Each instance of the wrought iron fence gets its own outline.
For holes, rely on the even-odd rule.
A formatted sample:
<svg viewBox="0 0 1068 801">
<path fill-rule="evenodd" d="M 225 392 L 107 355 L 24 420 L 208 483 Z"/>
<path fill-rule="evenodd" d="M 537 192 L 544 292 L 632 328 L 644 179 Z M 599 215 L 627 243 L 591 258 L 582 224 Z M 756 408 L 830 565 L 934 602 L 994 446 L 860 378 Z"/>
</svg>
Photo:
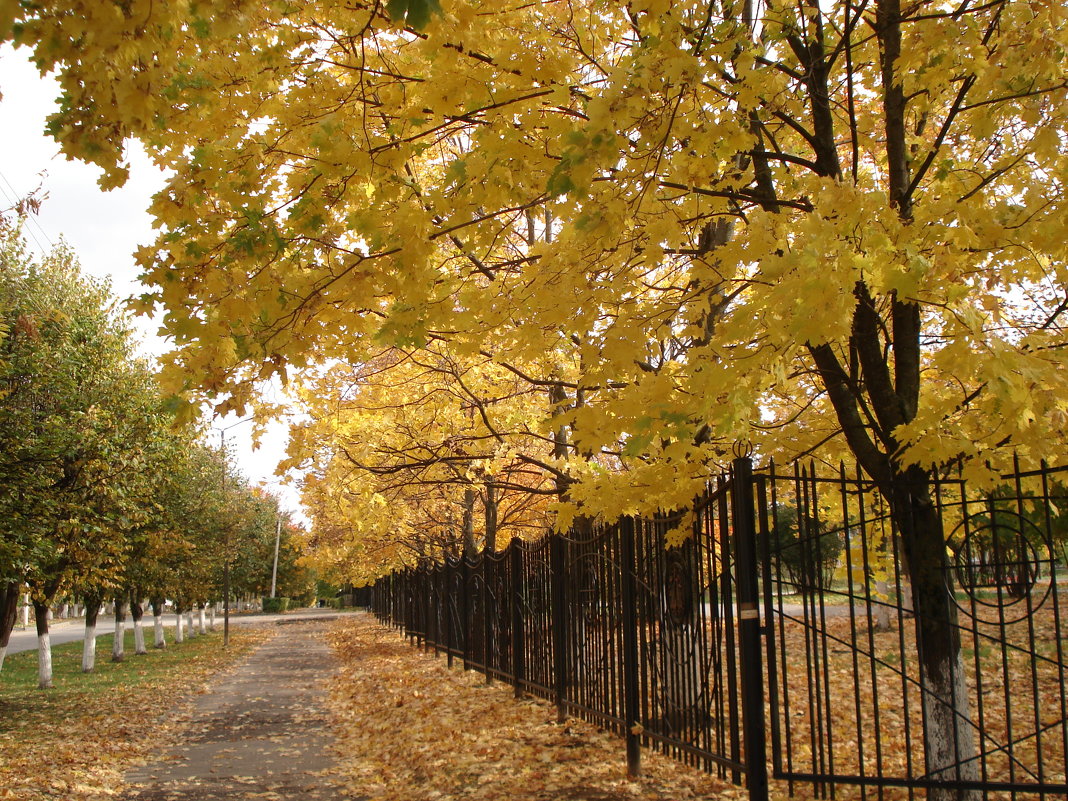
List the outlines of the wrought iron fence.
<svg viewBox="0 0 1068 801">
<path fill-rule="evenodd" d="M 942 543 L 935 568 L 948 601 L 941 616 L 921 615 L 900 521 L 871 482 L 857 475 L 818 476 L 811 467 L 778 474 L 774 468 L 756 477 L 758 506 L 767 518 L 759 528 L 766 557 L 762 563 L 763 606 L 773 627 L 767 638 L 770 740 L 774 776 L 814 784 L 819 792 L 833 797 L 839 784 L 868 788 L 881 799 L 895 788 L 928 788 L 930 798 L 1035 797 L 1068 795 L 1065 772 L 1068 743 L 1063 578 L 1064 537 L 1068 532 L 1066 468 L 1031 471 L 1017 470 L 992 491 L 972 493 L 960 478 L 936 478 L 929 489 Z M 953 657 L 944 661 L 950 675 L 940 681 L 924 656 L 932 629 L 942 631 Z"/>
<path fill-rule="evenodd" d="M 742 720 L 746 715 L 763 717 L 759 685 L 761 652 L 757 603 L 757 575 L 752 533 L 743 543 L 749 559 L 739 563 L 731 532 L 753 525 L 748 460 L 742 460 L 698 499 L 691 513 L 654 519 L 625 518 L 610 526 L 586 526 L 529 543 L 514 541 L 502 552 L 394 573 L 376 584 L 373 609 L 380 618 L 400 627 L 418 644 L 438 650 L 493 679 L 511 682 L 517 694 L 528 692 L 554 701 L 561 719 L 573 713 L 618 733 L 626 739 L 629 769 L 637 773 L 642 743 L 752 787 L 757 798 L 766 795 L 764 741 L 743 737 Z"/>
<path fill-rule="evenodd" d="M 1068 533 L 1068 468 L 1013 473 L 994 492 L 972 494 L 960 479 L 939 479 L 930 486 L 930 499 L 940 538 L 934 559 L 945 619 L 931 616 L 930 571 L 910 570 L 900 520 L 874 486 L 859 475 L 818 476 L 812 468 L 752 473 L 747 459 L 740 459 L 683 514 L 582 527 L 527 543 L 515 541 L 500 553 L 394 573 L 375 585 L 373 609 L 380 618 L 402 628 L 415 641 L 496 679 L 555 702 L 560 717 L 577 714 L 625 737 L 629 770 L 637 771 L 642 743 L 748 787 L 753 800 L 767 798 L 767 774 L 832 798 L 851 785 L 862 798 L 912 798 L 917 788 L 938 799 L 1064 796 L 1068 744 L 1065 643 L 1058 570 Z M 935 675 L 936 637 L 951 641 L 945 675 Z"/>
</svg>

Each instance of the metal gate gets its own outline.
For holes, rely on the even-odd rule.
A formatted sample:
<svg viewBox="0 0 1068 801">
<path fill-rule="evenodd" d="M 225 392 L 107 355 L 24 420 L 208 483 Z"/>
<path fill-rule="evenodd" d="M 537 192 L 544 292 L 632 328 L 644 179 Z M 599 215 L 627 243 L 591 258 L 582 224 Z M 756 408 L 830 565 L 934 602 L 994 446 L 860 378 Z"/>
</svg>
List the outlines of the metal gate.
<svg viewBox="0 0 1068 801">
<path fill-rule="evenodd" d="M 949 600 L 943 620 L 926 620 L 916 601 L 898 519 L 873 484 L 857 474 L 818 475 L 815 469 L 798 467 L 782 474 L 773 467 L 756 478 L 762 563 L 763 606 L 769 626 L 766 649 L 772 770 L 775 777 L 813 785 L 819 795 L 834 797 L 848 785 L 881 798 L 910 798 L 916 789 L 926 790 L 928 798 L 963 799 L 1065 796 L 1068 741 L 1063 581 L 1063 537 L 1068 527 L 1064 468 L 1004 475 L 994 491 L 972 493 L 961 478 L 938 478 L 930 490 L 942 541 L 939 589 Z M 948 632 L 957 655 L 946 662 L 950 676 L 939 684 L 922 656 L 933 622 Z"/>
</svg>

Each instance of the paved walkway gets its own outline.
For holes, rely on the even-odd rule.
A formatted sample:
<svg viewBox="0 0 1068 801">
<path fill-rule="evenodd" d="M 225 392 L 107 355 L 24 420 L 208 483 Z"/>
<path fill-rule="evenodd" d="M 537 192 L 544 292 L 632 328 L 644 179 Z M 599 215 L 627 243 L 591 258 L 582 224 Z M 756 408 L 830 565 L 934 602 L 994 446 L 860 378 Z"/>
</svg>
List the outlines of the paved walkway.
<svg viewBox="0 0 1068 801">
<path fill-rule="evenodd" d="M 352 799 L 332 783 L 333 758 L 324 697 L 327 681 L 336 669 L 335 659 L 322 636 L 326 623 L 311 621 L 295 622 L 279 627 L 277 634 L 257 648 L 245 661 L 218 682 L 210 692 L 196 699 L 191 725 L 181 743 L 170 752 L 160 754 L 157 761 L 131 771 L 125 778 L 130 787 L 122 797 L 123 801 L 211 801 L 246 798 L 321 801 Z"/>
<path fill-rule="evenodd" d="M 352 609 L 343 610 L 308 608 L 282 614 L 240 613 L 231 614 L 230 625 L 260 625 L 312 618 L 319 619 L 356 614 Z M 53 646 L 84 639 L 84 618 L 65 618 L 50 622 L 50 641 Z M 7 653 L 12 654 L 22 651 L 36 649 L 38 645 L 35 623 L 31 620 L 27 627 L 17 626 L 12 632 Z M 97 637 L 114 633 L 114 617 L 102 615 L 97 618 Z M 174 641 L 175 615 L 169 611 L 163 618 L 168 642 Z M 149 612 L 143 619 L 146 639 L 151 647 L 154 628 L 153 618 Z M 216 618 L 216 631 L 223 631 L 223 614 L 219 612 Z M 133 630 L 133 620 L 128 615 L 125 624 L 125 630 Z"/>
</svg>

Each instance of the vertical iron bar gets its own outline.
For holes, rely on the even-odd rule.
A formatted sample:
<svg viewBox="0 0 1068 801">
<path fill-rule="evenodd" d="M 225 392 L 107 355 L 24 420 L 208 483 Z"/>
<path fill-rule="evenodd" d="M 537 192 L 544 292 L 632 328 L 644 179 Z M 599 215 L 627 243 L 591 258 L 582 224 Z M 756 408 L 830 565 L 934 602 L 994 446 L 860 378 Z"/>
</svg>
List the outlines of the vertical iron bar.
<svg viewBox="0 0 1068 801">
<path fill-rule="evenodd" d="M 469 646 L 470 640 L 470 565 L 465 555 L 460 561 L 461 575 L 461 598 L 462 602 L 461 611 L 462 616 L 460 622 L 463 639 L 463 666 L 465 670 L 469 670 L 470 650 Z"/>
<path fill-rule="evenodd" d="M 567 669 L 566 648 L 567 644 L 565 595 L 566 589 L 564 538 L 559 534 L 552 534 L 550 538 L 550 566 L 551 622 L 553 649 L 554 701 L 556 706 L 558 723 L 563 723 L 566 719 Z"/>
<path fill-rule="evenodd" d="M 637 623 L 635 612 L 635 561 L 634 522 L 632 517 L 624 517 L 620 522 L 621 551 L 620 558 L 620 570 L 622 581 L 622 638 L 623 642 L 622 667 L 624 690 L 624 735 L 626 740 L 627 772 L 629 777 L 634 778 L 640 775 L 640 707 L 639 696 Z"/>
<path fill-rule="evenodd" d="M 763 582 L 763 599 L 765 611 L 766 653 L 768 683 L 768 705 L 770 710 L 771 738 L 771 752 L 778 754 L 782 748 L 779 720 L 781 700 L 779 694 L 776 656 L 775 629 L 773 618 L 775 584 L 771 569 L 774 556 L 770 542 L 769 529 L 769 512 L 768 479 L 761 479 L 757 484 L 757 503 L 759 525 L 758 534 L 761 547 L 756 548 Z M 781 765 L 781 759 L 777 758 L 777 764 Z M 775 480 L 772 469 L 771 481 Z"/>
<path fill-rule="evenodd" d="M 492 684 L 492 665 L 494 650 L 492 641 L 493 637 L 493 621 L 491 615 L 490 605 L 492 598 L 490 587 L 491 574 L 496 574 L 496 563 L 491 554 L 488 550 L 484 550 L 482 557 L 482 601 L 483 623 L 483 666 L 486 684 Z"/>
<path fill-rule="evenodd" d="M 733 460 L 732 503 L 732 517 L 735 523 L 736 587 L 739 616 L 739 650 L 741 674 L 746 773 L 750 801 L 768 801 L 768 792 L 761 642 L 761 624 L 759 611 L 752 464 L 748 457 L 740 457 Z"/>
<path fill-rule="evenodd" d="M 510 545 L 510 562 L 512 583 L 511 592 L 512 630 L 512 665 L 514 692 L 516 699 L 523 697 L 522 685 L 525 678 L 525 665 L 522 598 L 523 574 L 523 557 L 520 540 L 514 539 Z"/>
<path fill-rule="evenodd" d="M 457 602 L 454 591 L 455 587 L 454 577 L 455 569 L 446 556 L 444 569 L 445 587 L 444 597 L 445 609 L 445 634 L 447 665 L 450 669 L 453 665 L 455 644 L 453 621 Z"/>
</svg>

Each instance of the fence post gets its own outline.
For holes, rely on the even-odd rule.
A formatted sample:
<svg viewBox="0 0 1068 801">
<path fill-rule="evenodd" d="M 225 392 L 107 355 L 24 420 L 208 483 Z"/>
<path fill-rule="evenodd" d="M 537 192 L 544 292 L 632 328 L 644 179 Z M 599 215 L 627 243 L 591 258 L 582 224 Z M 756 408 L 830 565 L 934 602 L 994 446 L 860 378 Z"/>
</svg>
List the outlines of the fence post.
<svg viewBox="0 0 1068 801">
<path fill-rule="evenodd" d="M 466 556 L 461 558 L 462 606 L 462 616 L 461 625 L 463 633 L 463 656 L 464 670 L 469 670 L 470 647 L 470 566 Z"/>
<path fill-rule="evenodd" d="M 510 545 L 511 593 L 512 637 L 512 662 L 514 693 L 517 699 L 523 696 L 522 684 L 525 679 L 525 665 L 523 620 L 522 609 L 522 591 L 523 567 L 521 547 L 521 540 L 513 539 Z"/>
<path fill-rule="evenodd" d="M 566 722 L 567 666 L 566 606 L 565 543 L 562 534 L 550 534 L 551 614 L 553 648 L 554 698 L 557 710 L 557 723 Z"/>
<path fill-rule="evenodd" d="M 624 688 L 624 720 L 628 777 L 635 778 L 640 775 L 641 765 L 640 743 L 639 658 L 636 615 L 635 560 L 634 518 L 628 516 L 621 519 L 619 532 L 620 540 L 621 599 L 622 603 L 622 668 Z"/>
<path fill-rule="evenodd" d="M 751 460 L 747 454 L 734 459 L 732 465 L 732 508 L 734 547 L 736 562 L 735 586 L 738 609 L 739 650 L 741 679 L 743 732 L 747 781 L 750 801 L 768 801 L 768 790 L 763 685 L 761 626 L 758 598 L 756 536 L 752 468 Z"/>
<path fill-rule="evenodd" d="M 446 556 L 444 568 L 445 589 L 443 595 L 443 601 L 445 605 L 445 636 L 447 665 L 450 669 L 453 665 L 454 638 L 453 627 L 453 611 L 456 607 L 456 600 L 453 596 L 454 584 L 453 574 L 454 570 Z"/>
<path fill-rule="evenodd" d="M 440 656 L 442 638 L 440 613 L 441 607 L 441 581 L 442 569 L 436 566 L 428 574 L 431 602 L 427 605 L 432 628 L 432 639 L 435 658 Z"/>
<path fill-rule="evenodd" d="M 490 604 L 492 596 L 489 587 L 491 575 L 496 573 L 496 563 L 491 559 L 488 551 L 484 549 L 482 559 L 482 599 L 483 621 L 483 665 L 486 684 L 492 684 L 491 661 L 494 648 L 491 642 L 493 631 L 493 623 L 491 616 Z"/>
</svg>

